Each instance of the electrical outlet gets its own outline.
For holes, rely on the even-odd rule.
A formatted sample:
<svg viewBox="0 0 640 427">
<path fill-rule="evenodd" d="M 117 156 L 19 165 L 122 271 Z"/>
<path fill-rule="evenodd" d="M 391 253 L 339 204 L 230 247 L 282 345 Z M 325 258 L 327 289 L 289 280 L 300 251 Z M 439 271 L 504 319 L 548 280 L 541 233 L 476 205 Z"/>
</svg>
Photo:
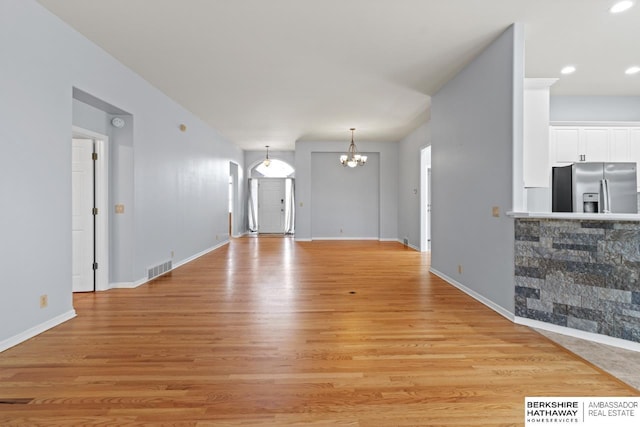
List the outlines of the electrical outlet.
<svg viewBox="0 0 640 427">
<path fill-rule="evenodd" d="M 492 209 L 492 216 L 495 217 L 499 217 L 500 215 L 500 210 L 498 206 L 493 206 Z"/>
<path fill-rule="evenodd" d="M 340 233 L 342 234 L 343 233 L 343 229 L 341 227 L 340 229 Z"/>
<path fill-rule="evenodd" d="M 44 294 L 46 295 L 41 295 L 39 300 L 40 306 L 40 308 L 46 308 L 48 305 L 48 295 Z"/>
<path fill-rule="evenodd" d="M 174 252 L 172 249 L 171 254 L 171 258 L 174 258 Z"/>
<path fill-rule="evenodd" d="M 458 273 L 461 274 L 463 273 L 463 269 L 462 265 L 458 265 Z"/>
<path fill-rule="evenodd" d="M 219 240 L 219 235 L 216 235 L 216 241 Z"/>
</svg>

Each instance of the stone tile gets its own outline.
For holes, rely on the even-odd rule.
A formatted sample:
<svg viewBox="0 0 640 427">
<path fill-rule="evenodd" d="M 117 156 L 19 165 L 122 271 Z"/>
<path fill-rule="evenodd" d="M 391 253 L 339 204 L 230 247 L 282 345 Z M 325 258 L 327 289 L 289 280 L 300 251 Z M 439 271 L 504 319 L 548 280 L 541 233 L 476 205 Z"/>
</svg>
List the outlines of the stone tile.
<svg viewBox="0 0 640 427">
<path fill-rule="evenodd" d="M 582 229 L 583 228 L 590 228 L 606 230 L 610 230 L 614 228 L 614 223 L 611 221 L 580 221 Z"/>
<path fill-rule="evenodd" d="M 632 294 L 632 302 L 633 304 L 640 305 L 640 291 L 633 291 Z"/>
<path fill-rule="evenodd" d="M 553 308 L 552 312 L 555 314 L 567 316 L 569 314 L 568 305 L 564 304 L 554 303 L 552 304 Z"/>
<path fill-rule="evenodd" d="M 519 286 L 532 288 L 537 289 L 541 289 L 544 284 L 544 279 L 520 276 L 516 276 L 515 279 L 516 286 Z"/>
<path fill-rule="evenodd" d="M 598 288 L 598 298 L 602 300 L 606 300 L 621 303 L 631 303 L 631 296 L 632 298 L 631 292 L 614 289 L 602 288 Z"/>
<path fill-rule="evenodd" d="M 580 319 L 593 321 L 598 323 L 602 323 L 605 317 L 601 311 L 595 309 L 591 309 L 570 305 L 568 308 L 568 315 Z"/>
<path fill-rule="evenodd" d="M 638 290 L 640 280 L 639 271 L 635 269 L 629 268 L 626 266 L 617 266 L 612 270 L 612 274 L 607 277 L 606 282 L 606 287 L 619 290 L 630 291 Z"/>
<path fill-rule="evenodd" d="M 525 317 L 543 322 L 555 324 L 561 326 L 567 326 L 567 316 L 558 315 L 548 312 L 528 309 Z"/>
<path fill-rule="evenodd" d="M 553 303 L 551 302 L 546 302 L 539 299 L 527 299 L 526 304 L 528 309 L 544 312 L 553 313 Z"/>
<path fill-rule="evenodd" d="M 596 252 L 598 248 L 597 245 L 580 244 L 574 243 L 553 243 L 552 247 L 553 249 L 566 250 L 584 251 L 591 252 Z"/>
<path fill-rule="evenodd" d="M 594 321 L 583 319 L 578 318 L 571 316 L 567 317 L 567 327 L 589 332 L 597 333 L 598 328 L 598 323 Z"/>
<path fill-rule="evenodd" d="M 626 316 L 638 318 L 639 323 L 640 321 L 640 310 L 624 309 L 623 308 L 622 313 Z"/>
<path fill-rule="evenodd" d="M 524 296 L 526 298 L 531 298 L 540 299 L 540 290 L 538 289 L 530 288 L 526 287 L 516 286 L 515 290 L 515 294 L 518 295 Z"/>
<path fill-rule="evenodd" d="M 544 277 L 543 273 L 540 268 L 534 267 L 533 267 L 516 266 L 515 270 L 515 274 L 516 276 L 520 276 L 538 278 L 542 278 Z"/>
</svg>

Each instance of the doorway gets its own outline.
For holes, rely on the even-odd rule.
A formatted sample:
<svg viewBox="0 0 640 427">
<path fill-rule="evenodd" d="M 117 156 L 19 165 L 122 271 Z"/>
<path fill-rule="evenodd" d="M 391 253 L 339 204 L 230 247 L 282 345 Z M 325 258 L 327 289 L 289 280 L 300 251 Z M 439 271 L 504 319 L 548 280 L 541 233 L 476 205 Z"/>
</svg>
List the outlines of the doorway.
<svg viewBox="0 0 640 427">
<path fill-rule="evenodd" d="M 72 144 L 72 292 L 89 292 L 108 289 L 108 248 L 107 173 L 107 153 L 106 146 L 108 138 L 90 131 L 74 127 L 73 131 Z"/>
<path fill-rule="evenodd" d="M 421 166 L 420 170 L 421 176 L 421 195 L 420 199 L 421 213 L 421 252 L 431 251 L 431 213 L 432 209 L 431 202 L 431 183 L 431 146 L 421 149 Z"/>
<path fill-rule="evenodd" d="M 247 201 L 247 209 L 248 227 L 251 232 L 261 234 L 274 234 L 293 235 L 295 231 L 295 187 L 294 170 L 292 166 L 283 160 L 272 158 L 268 166 L 261 160 L 253 165 L 249 170 Z"/>
<path fill-rule="evenodd" d="M 229 198 L 228 202 L 229 206 L 229 238 L 231 238 L 238 235 L 236 231 L 237 229 L 236 223 L 239 217 L 238 198 L 239 166 L 235 162 L 230 162 L 229 167 Z"/>
<path fill-rule="evenodd" d="M 285 234 L 285 178 L 271 178 L 269 179 L 261 179 L 258 186 L 258 233 L 264 233 Z"/>
</svg>

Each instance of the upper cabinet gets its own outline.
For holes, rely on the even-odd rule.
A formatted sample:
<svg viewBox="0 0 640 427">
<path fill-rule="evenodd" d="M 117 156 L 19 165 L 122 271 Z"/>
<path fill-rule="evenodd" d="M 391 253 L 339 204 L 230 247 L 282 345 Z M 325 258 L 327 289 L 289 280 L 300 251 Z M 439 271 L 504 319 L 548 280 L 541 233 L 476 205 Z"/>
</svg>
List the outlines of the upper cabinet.
<svg viewBox="0 0 640 427">
<path fill-rule="evenodd" d="M 579 148 L 580 142 L 580 129 L 576 127 L 553 127 L 552 125 L 550 133 L 550 152 L 552 161 L 552 165 L 558 163 L 572 163 L 580 160 Z"/>
<path fill-rule="evenodd" d="M 640 127 L 624 126 L 573 126 L 555 125 L 550 127 L 550 162 L 552 166 L 558 164 L 578 162 L 627 162 L 632 161 L 637 162 L 639 158 L 638 135 Z"/>
</svg>

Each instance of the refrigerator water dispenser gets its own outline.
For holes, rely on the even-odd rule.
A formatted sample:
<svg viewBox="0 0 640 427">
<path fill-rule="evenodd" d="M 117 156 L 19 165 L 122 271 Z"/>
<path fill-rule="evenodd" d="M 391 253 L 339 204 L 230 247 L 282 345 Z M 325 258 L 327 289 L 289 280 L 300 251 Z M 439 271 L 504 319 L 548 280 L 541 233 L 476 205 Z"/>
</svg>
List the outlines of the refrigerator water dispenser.
<svg viewBox="0 0 640 427">
<path fill-rule="evenodd" d="M 583 213 L 599 213 L 599 193 L 583 193 Z"/>
</svg>

